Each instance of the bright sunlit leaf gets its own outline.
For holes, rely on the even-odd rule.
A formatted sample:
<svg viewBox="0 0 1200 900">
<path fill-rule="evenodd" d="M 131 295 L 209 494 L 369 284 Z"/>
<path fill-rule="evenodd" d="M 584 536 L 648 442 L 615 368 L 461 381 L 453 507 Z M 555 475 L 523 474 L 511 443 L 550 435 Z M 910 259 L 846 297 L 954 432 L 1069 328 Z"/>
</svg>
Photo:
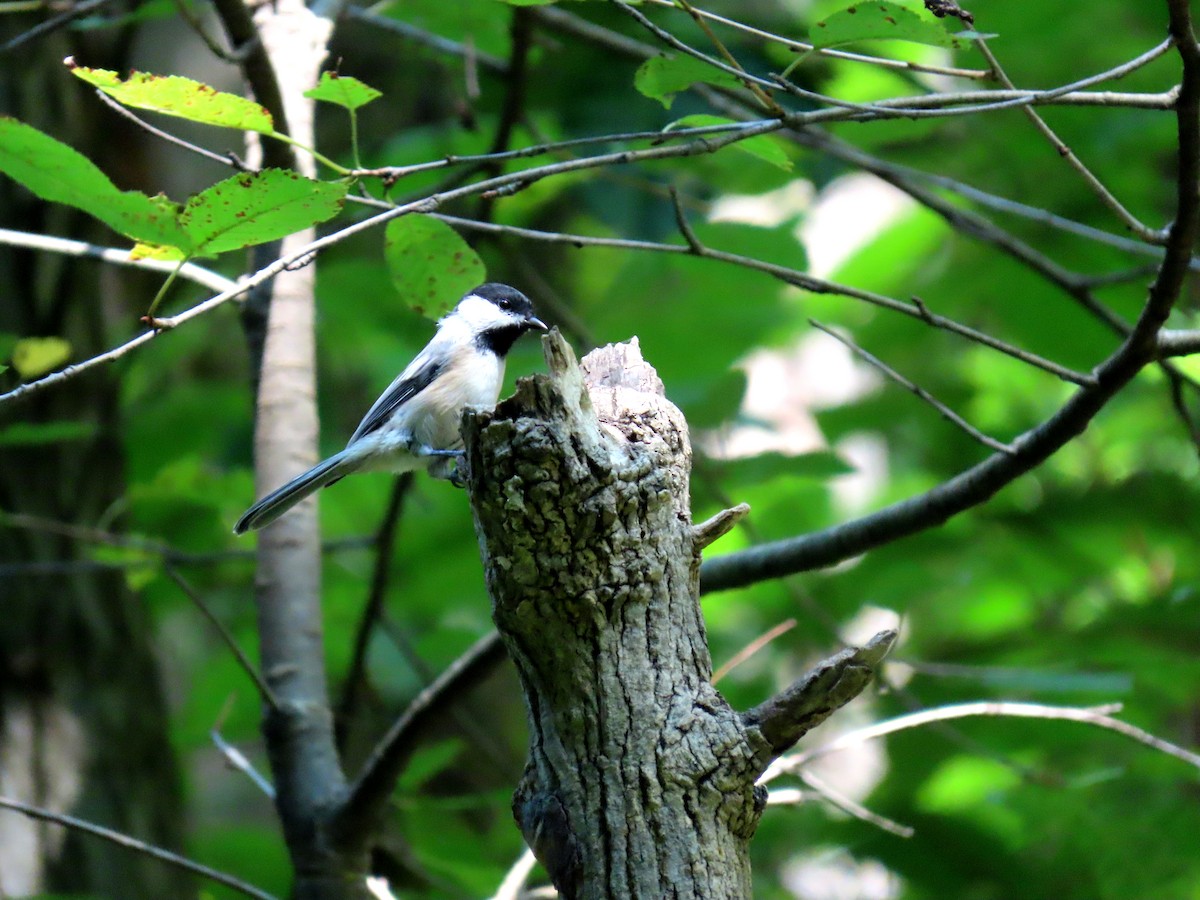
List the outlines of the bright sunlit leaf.
<svg viewBox="0 0 1200 900">
<path fill-rule="evenodd" d="M 96 87 L 122 104 L 211 125 L 269 134 L 274 132 L 273 119 L 267 110 L 253 101 L 237 95 L 217 90 L 203 83 L 180 76 L 163 76 L 133 71 L 127 79 L 122 79 L 117 72 L 74 65 L 72 61 L 67 60 L 72 74 Z"/>
<path fill-rule="evenodd" d="M 351 110 L 355 110 L 382 96 L 381 92 L 352 77 L 326 71 L 321 74 L 318 85 L 303 94 L 308 98 L 330 103 Z"/>
<path fill-rule="evenodd" d="M 67 340 L 59 337 L 31 337 L 19 340 L 12 351 L 11 362 L 14 369 L 25 379 L 35 378 L 57 368 L 70 358 L 71 346 Z"/>
</svg>

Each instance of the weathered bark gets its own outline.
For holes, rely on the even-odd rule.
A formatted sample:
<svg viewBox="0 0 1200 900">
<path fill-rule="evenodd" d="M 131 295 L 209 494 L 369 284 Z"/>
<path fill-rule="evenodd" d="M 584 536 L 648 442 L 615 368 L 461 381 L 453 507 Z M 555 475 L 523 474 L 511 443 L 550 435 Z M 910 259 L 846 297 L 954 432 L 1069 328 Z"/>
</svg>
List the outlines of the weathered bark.
<svg viewBox="0 0 1200 900">
<path fill-rule="evenodd" d="M 689 505 L 690 448 L 686 423 L 634 343 L 596 350 L 578 367 L 568 346 L 555 333 L 544 343 L 551 374 L 520 381 L 515 395 L 490 412 L 468 417 L 465 434 L 469 457 L 469 485 L 496 623 L 519 672 L 528 705 L 531 739 L 526 772 L 514 798 L 514 814 L 528 842 L 566 898 L 744 898 L 752 895 L 748 848 L 765 804 L 765 791 L 754 782 L 780 750 L 781 719 L 794 718 L 788 745 L 803 732 L 805 712 L 833 710 L 863 688 L 872 666 L 853 651 L 833 662 L 833 675 L 791 689 L 807 701 L 798 717 L 792 696 L 744 716 L 732 709 L 711 685 L 711 663 L 698 599 L 700 550 L 722 526 L 692 527 Z"/>
</svg>

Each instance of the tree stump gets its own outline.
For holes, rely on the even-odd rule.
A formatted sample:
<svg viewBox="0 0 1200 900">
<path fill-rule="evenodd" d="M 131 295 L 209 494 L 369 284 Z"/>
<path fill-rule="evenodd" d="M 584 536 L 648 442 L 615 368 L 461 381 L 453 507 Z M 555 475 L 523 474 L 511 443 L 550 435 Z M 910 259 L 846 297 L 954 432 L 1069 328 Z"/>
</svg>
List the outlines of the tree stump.
<svg viewBox="0 0 1200 900">
<path fill-rule="evenodd" d="M 813 675 L 756 710 L 741 715 L 711 685 L 712 667 L 698 598 L 700 551 L 745 510 L 735 510 L 697 528 L 691 521 L 688 491 L 691 457 L 687 425 L 634 341 L 593 351 L 580 364 L 556 331 L 543 340 L 550 374 L 520 380 L 515 394 L 490 411 L 468 414 L 464 423 L 470 495 L 496 624 L 519 673 L 529 711 L 530 747 L 525 773 L 514 797 L 513 813 L 527 841 L 565 898 L 750 898 L 749 845 L 765 804 L 766 791 L 754 784 L 767 765 L 807 728 L 855 695 L 868 681 L 875 655 L 847 651 L 825 664 L 833 674 Z M 798 712 L 795 690 L 807 691 Z"/>
</svg>

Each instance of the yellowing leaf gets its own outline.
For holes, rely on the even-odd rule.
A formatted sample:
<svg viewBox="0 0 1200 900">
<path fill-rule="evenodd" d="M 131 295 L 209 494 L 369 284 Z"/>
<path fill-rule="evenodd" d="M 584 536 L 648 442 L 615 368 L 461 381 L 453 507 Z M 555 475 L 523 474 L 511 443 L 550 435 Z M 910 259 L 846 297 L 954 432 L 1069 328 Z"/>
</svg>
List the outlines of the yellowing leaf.
<svg viewBox="0 0 1200 900">
<path fill-rule="evenodd" d="M 70 342 L 58 337 L 32 337 L 19 340 L 13 350 L 11 360 L 13 366 L 23 379 L 35 378 L 57 368 L 69 359 L 71 351 Z"/>
<path fill-rule="evenodd" d="M 73 65 L 71 73 L 125 105 L 179 117 L 200 123 L 268 134 L 274 133 L 273 120 L 269 112 L 259 104 L 237 95 L 217 90 L 203 83 L 179 76 L 162 76 L 133 71 L 127 79 L 122 80 L 116 72 Z"/>
</svg>

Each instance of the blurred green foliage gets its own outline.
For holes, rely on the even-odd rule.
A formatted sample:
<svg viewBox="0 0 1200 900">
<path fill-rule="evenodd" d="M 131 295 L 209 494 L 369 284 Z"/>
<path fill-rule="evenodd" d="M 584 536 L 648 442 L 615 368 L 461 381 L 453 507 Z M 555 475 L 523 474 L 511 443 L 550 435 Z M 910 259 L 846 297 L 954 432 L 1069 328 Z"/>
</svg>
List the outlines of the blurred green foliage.
<svg viewBox="0 0 1200 900">
<path fill-rule="evenodd" d="M 979 509 L 833 569 L 705 598 L 715 664 L 791 616 L 800 624 L 733 671 L 720 687 L 737 707 L 753 706 L 851 634 L 867 609 L 893 610 L 903 635 L 883 691 L 858 701 L 864 721 L 977 698 L 1089 705 L 1121 701 L 1127 720 L 1186 747 L 1200 741 L 1200 531 L 1197 457 L 1158 373 L 1146 372 L 1074 443 Z M 809 315 L 836 326 L 986 431 L 1006 441 L 1047 417 L 1072 390 L 1048 375 L 918 322 L 837 297 L 808 295 L 752 271 L 684 256 L 545 244 L 466 234 L 493 279 L 516 284 L 536 298 L 543 316 L 568 328 L 579 350 L 635 335 L 692 423 L 699 456 L 692 490 L 697 521 L 734 501 L 751 503 L 753 533 L 739 529 L 709 551 L 717 553 L 825 527 L 931 487 L 978 461 L 988 452 L 893 383 L 813 411 L 827 444 L 790 463 L 776 454 L 734 463 L 703 456 L 752 422 L 740 412 L 746 358 L 762 350 L 786 354 L 813 338 Z M 886 771 L 862 802 L 917 831 L 907 841 L 816 802 L 768 809 L 753 847 L 757 897 L 788 897 L 779 874 L 802 851 L 837 844 L 857 861 L 878 860 L 896 876 L 896 897 L 977 899 L 1199 898 L 1197 771 L 1113 734 L 1073 723 L 1015 719 L 973 719 L 896 734 L 878 743 Z M 254 648 L 253 557 L 229 527 L 251 500 L 252 402 L 235 310 L 227 307 L 118 363 L 128 490 L 121 513 L 131 532 L 208 558 L 183 570 L 245 649 Z M 507 806 L 523 760 L 524 712 L 515 682 L 504 671 L 463 699 L 430 734 L 397 793 L 389 833 L 394 880 L 406 897 L 405 872 L 431 897 L 488 897 L 522 849 Z M 284 896 L 289 870 L 270 804 L 240 773 L 225 768 L 208 735 L 215 723 L 263 769 L 255 691 L 211 629 L 151 559 L 135 558 L 125 571 L 156 622 L 163 676 L 172 702 L 172 748 L 186 764 L 191 854 Z M 521 227 L 681 243 L 666 188 L 675 185 L 704 245 L 803 269 L 807 258 L 794 212 L 775 226 L 705 221 L 713 203 L 730 194 L 762 194 L 803 178 L 818 192 L 851 171 L 831 158 L 785 145 L 793 170 L 738 152 L 552 178 L 486 207 L 496 221 Z M 346 733 L 351 768 L 417 691 L 491 627 L 470 514 L 461 491 L 420 478 L 407 498 L 391 558 L 384 620 L 370 638 L 368 699 Z M 1117 339 L 1060 289 L 924 209 L 908 208 L 839 265 L 833 279 L 900 298 L 920 296 L 930 309 L 1085 371 L 1115 348 Z M 479 96 L 467 91 L 462 62 L 350 19 L 339 30 L 331 58 L 384 95 L 357 113 L 363 165 L 401 165 L 488 149 L 505 100 L 505 82 L 482 68 Z M 391 283 L 382 233 L 367 233 L 329 249 L 317 263 L 322 450 L 337 450 L 376 396 L 430 336 L 430 324 L 409 310 Z M 876 154 L 1115 232 L 1119 226 L 1016 109 L 966 118 L 835 125 L 831 132 Z M 1087 5 L 994 4 L 974 12 L 1012 78 L 1023 86 L 1053 88 L 1130 59 L 1165 34 L 1164 4 L 1101 0 Z M 548 30 L 536 44 L 513 144 L 651 128 L 708 110 L 693 94 L 680 93 L 669 113 L 634 88 L 638 63 Z M 1159 226 L 1172 210 L 1173 125 L 1170 113 L 1093 108 L 1046 108 L 1044 115 L 1134 213 Z M 323 494 L 325 636 L 334 695 L 340 692 L 375 565 L 371 544 L 392 487 L 387 475 L 352 477 Z M 384 13 L 503 58 L 513 9 L 491 0 L 396 3 Z M 807 87 L 860 103 L 916 91 L 922 76 L 829 59 L 808 59 L 793 75 Z M 1081 274 L 1111 274 L 1148 261 L 1020 218 L 988 214 L 1040 252 Z M 793 5 L 722 3 L 712 8 L 801 39 L 813 22 Z M 885 452 L 884 476 L 865 499 L 845 499 L 854 440 L 867 437 Z M 749 69 L 782 68 L 793 56 L 725 30 L 721 36 Z M 346 164 L 352 154 L 344 111 L 321 107 L 321 152 Z M 1178 69 L 1171 56 L 1122 80 L 1120 90 L 1165 90 Z M 1137 313 L 1146 278 L 1100 289 L 1101 298 L 1124 316 Z M 907 56 L 980 68 L 979 54 L 905 45 Z M 568 8 L 642 40 L 636 24 L 605 6 Z M 421 196 L 446 178 L 436 170 L 400 180 L 391 198 Z M 543 366 L 531 341 L 511 354 L 509 381 Z M 655 15 L 696 47 L 707 40 L 684 14 Z M 169 303 L 177 309 L 202 297 L 197 287 L 179 287 Z M 818 746 L 838 728 L 836 718 L 803 743 Z M 139 309 L 129 308 L 110 329 L 132 328 Z M 444 211 L 473 216 L 481 206 L 466 202 Z"/>
</svg>

